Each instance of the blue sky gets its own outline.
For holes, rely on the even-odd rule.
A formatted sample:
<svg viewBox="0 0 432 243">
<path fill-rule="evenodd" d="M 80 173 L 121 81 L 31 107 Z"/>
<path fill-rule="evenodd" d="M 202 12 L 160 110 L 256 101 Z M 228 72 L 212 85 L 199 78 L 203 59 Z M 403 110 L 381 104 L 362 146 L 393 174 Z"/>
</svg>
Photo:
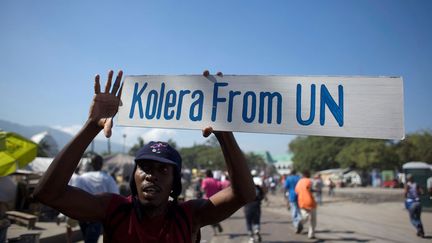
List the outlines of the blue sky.
<svg viewBox="0 0 432 243">
<path fill-rule="evenodd" d="M 432 1 L 200 1 L 6 1 L 0 1 L 0 92 L 0 119 L 27 125 L 46 125 L 56 127 L 73 133 L 86 119 L 93 92 L 93 76 L 100 72 L 105 78 L 107 70 L 121 68 L 128 75 L 151 74 L 197 74 L 208 68 L 211 72 L 222 71 L 226 74 L 326 75 L 402 76 L 404 80 L 405 106 L 405 128 L 408 133 L 424 129 L 432 129 L 431 95 L 432 45 Z M 162 130 L 127 128 L 115 128 L 113 140 L 122 143 L 121 135 L 127 133 L 127 145 L 132 145 L 136 140 L 136 136 L 144 136 L 144 140 L 173 138 L 181 147 L 204 142 L 198 131 Z M 236 134 L 243 150 L 269 150 L 275 153 L 284 153 L 293 135 Z"/>
</svg>

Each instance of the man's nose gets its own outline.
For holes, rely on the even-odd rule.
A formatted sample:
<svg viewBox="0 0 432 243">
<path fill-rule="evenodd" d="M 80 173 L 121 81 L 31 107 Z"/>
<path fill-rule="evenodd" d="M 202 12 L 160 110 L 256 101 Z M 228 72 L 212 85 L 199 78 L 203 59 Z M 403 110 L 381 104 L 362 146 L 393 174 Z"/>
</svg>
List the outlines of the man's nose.
<svg viewBox="0 0 432 243">
<path fill-rule="evenodd" d="M 152 171 L 148 173 L 147 172 L 145 179 L 148 181 L 152 182 L 156 182 L 158 180 L 157 177 L 153 171 Z"/>
</svg>

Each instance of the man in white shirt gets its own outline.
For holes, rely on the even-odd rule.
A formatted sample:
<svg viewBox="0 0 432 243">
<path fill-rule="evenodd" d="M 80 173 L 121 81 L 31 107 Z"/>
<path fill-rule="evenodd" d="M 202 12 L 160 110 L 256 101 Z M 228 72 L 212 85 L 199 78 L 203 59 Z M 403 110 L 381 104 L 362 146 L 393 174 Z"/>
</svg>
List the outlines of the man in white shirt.
<svg viewBox="0 0 432 243">
<path fill-rule="evenodd" d="M 119 194 L 119 189 L 116 183 L 112 177 L 108 174 L 106 172 L 102 171 L 103 159 L 100 155 L 94 155 L 91 159 L 91 164 L 94 171 L 84 173 L 78 177 L 78 179 L 73 180 L 72 185 L 81 189 L 93 195 L 107 192 L 112 193 Z M 84 239 L 85 243 L 96 243 L 102 231 L 102 224 L 98 222 L 88 222 L 80 221 L 79 223 Z"/>
<path fill-rule="evenodd" d="M 432 176 L 428 178 L 427 181 L 427 189 L 430 199 L 432 199 Z"/>
</svg>

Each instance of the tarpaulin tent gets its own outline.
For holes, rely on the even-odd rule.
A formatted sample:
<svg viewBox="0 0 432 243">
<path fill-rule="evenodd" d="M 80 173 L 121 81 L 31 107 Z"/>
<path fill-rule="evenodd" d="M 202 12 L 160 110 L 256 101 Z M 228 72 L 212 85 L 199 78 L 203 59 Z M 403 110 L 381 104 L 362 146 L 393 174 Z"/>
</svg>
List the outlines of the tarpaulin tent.
<svg viewBox="0 0 432 243">
<path fill-rule="evenodd" d="M 10 174 L 14 172 L 19 168 L 21 168 L 25 166 L 35 158 L 37 154 L 37 144 L 15 133 L 9 132 L 0 131 L 0 176 L 5 176 Z"/>
</svg>

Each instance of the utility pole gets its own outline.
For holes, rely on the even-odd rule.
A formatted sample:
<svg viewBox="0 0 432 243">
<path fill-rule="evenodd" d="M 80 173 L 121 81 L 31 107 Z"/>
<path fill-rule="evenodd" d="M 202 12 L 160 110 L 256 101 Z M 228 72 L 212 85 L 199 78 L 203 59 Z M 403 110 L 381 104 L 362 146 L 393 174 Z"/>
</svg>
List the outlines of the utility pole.
<svg viewBox="0 0 432 243">
<path fill-rule="evenodd" d="M 123 134 L 123 154 L 125 154 L 125 147 L 126 139 L 127 135 L 125 134 Z"/>
<path fill-rule="evenodd" d="M 110 138 L 108 138 L 107 142 L 108 142 L 107 146 L 108 144 L 108 154 L 111 155 L 111 147 Z"/>
</svg>

